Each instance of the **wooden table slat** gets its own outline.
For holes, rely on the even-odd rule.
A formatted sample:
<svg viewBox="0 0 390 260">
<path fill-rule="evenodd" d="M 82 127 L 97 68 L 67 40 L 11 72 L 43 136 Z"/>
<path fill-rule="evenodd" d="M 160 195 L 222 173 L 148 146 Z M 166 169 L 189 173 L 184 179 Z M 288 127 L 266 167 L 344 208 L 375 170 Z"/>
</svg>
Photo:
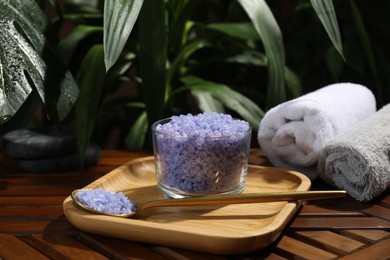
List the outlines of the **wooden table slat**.
<svg viewBox="0 0 390 260">
<path fill-rule="evenodd" d="M 94 250 L 90 247 L 82 243 L 75 239 L 71 236 L 68 236 L 60 234 L 37 234 L 33 237 L 38 240 L 39 240 L 41 245 L 45 245 L 47 247 L 52 251 L 56 251 L 63 255 L 68 259 L 109 259 L 109 258 Z"/>
<path fill-rule="evenodd" d="M 344 210 L 332 209 L 315 205 L 304 205 L 301 210 L 300 212 L 300 216 L 310 217 L 311 216 L 336 216 L 340 217 L 347 216 L 366 216 L 362 213 L 354 210 Z"/>
<path fill-rule="evenodd" d="M 200 259 L 215 260 L 219 260 L 230 259 L 224 256 L 212 255 L 204 253 L 186 250 L 181 249 L 164 247 L 160 246 L 152 246 L 151 248 L 156 252 L 157 252 L 165 258 L 163 259 Z"/>
<path fill-rule="evenodd" d="M 386 195 L 384 195 L 382 201 L 381 199 L 381 204 L 383 204 L 387 206 L 388 207 L 390 207 L 390 194 Z"/>
<path fill-rule="evenodd" d="M 328 231 L 303 231 L 294 233 L 300 238 L 305 238 L 304 239 L 313 243 L 321 248 L 325 249 L 326 251 L 335 252 L 338 254 L 345 255 L 365 246 L 365 244 L 347 237 Z"/>
<path fill-rule="evenodd" d="M 3 259 L 49 259 L 48 257 L 33 248 L 16 237 L 8 234 L 0 234 L 0 258 Z"/>
<path fill-rule="evenodd" d="M 381 242 L 374 244 L 361 250 L 355 252 L 347 256 L 345 256 L 339 259 L 347 260 L 366 259 L 375 260 L 390 259 L 390 239 L 385 239 L 387 240 L 382 240 Z"/>
<path fill-rule="evenodd" d="M 64 216 L 57 218 L 48 218 L 39 220 L 23 219 L 19 219 L 15 220 L 11 219 L 0 219 L 0 227 L 1 233 L 18 234 L 23 235 L 27 234 L 42 233 L 69 233 L 69 234 L 79 231 L 75 227 L 66 220 Z"/>
<path fill-rule="evenodd" d="M 372 204 L 365 202 L 361 202 L 357 201 L 351 197 L 350 196 L 346 196 L 346 197 L 330 199 L 327 200 L 309 201 L 306 202 L 306 205 L 315 205 L 324 209 L 333 210 L 343 212 L 348 212 L 352 211 L 359 212 L 363 210 L 368 207 L 372 206 Z M 322 189 L 327 190 L 331 190 L 335 188 L 331 187 L 325 187 Z"/>
<path fill-rule="evenodd" d="M 64 199 L 71 194 L 72 191 L 78 188 L 80 188 L 84 186 L 84 184 L 80 184 L 76 184 L 67 186 L 63 186 L 59 184 L 50 186 L 48 185 L 21 186 L 9 186 L 6 190 L 2 192 L 2 196 L 19 196 L 17 195 L 27 196 L 31 195 L 32 196 L 50 196 L 50 194 L 54 195 L 55 196 L 63 196 Z"/>
<path fill-rule="evenodd" d="M 378 205 L 374 205 L 372 206 L 367 208 L 362 211 L 363 212 L 367 214 L 379 217 L 390 221 L 390 208 L 384 207 Z"/>
<path fill-rule="evenodd" d="M 375 243 L 383 239 L 390 237 L 390 232 L 382 230 L 342 230 L 340 233 L 351 237 L 360 241 L 362 241 L 368 243 Z"/>
<path fill-rule="evenodd" d="M 288 236 L 284 236 L 279 242 L 277 246 L 277 248 L 289 254 L 300 257 L 300 258 L 309 259 L 334 259 L 338 256 L 321 249 L 315 247 L 311 245 L 307 244 L 295 239 Z"/>
<path fill-rule="evenodd" d="M 262 258 L 254 258 L 257 259 L 272 260 L 287 260 L 287 258 L 281 256 L 274 253 L 272 253 L 267 256 L 268 257 Z"/>
<path fill-rule="evenodd" d="M 59 206 L 62 207 L 62 204 L 64 200 L 64 196 L 63 195 L 59 196 L 54 195 L 48 196 L 47 195 L 43 196 L 25 196 L 22 195 L 18 196 L 0 196 L 0 207 L 4 207 L 5 211 L 7 206 L 13 206 L 28 205 L 36 207 L 36 206 L 47 205 Z"/>
<path fill-rule="evenodd" d="M 159 260 L 166 259 L 147 247 L 138 243 L 119 239 L 115 239 L 107 237 L 97 236 L 93 236 L 86 234 L 81 233 L 76 236 L 76 239 L 85 244 L 87 244 L 91 247 L 112 259 L 154 259 Z M 131 250 L 127 249 L 131 248 Z"/>
<path fill-rule="evenodd" d="M 2 186 L 6 185 L 7 186 L 18 185 L 22 186 L 41 185 L 43 184 L 48 185 L 64 185 L 69 184 L 73 185 L 78 182 L 90 182 L 96 179 L 97 174 L 95 170 L 93 174 L 86 171 L 78 173 L 73 172 L 63 173 L 56 173 L 38 174 L 28 173 L 22 172 L 18 174 L 0 174 L 0 185 Z M 102 176 L 106 173 L 102 171 Z"/>
<path fill-rule="evenodd" d="M 290 228 L 297 229 L 358 229 L 364 227 L 364 229 L 375 229 L 382 228 L 390 231 L 390 221 L 389 221 L 374 217 L 340 217 L 334 216 L 336 217 L 298 217 L 294 220 L 290 226 Z"/>
<path fill-rule="evenodd" d="M 19 236 L 19 240 L 20 239 L 33 248 L 38 251 L 45 255 L 51 259 L 68 259 L 65 255 L 58 251 L 53 247 L 42 241 L 34 235 L 22 235 L 24 236 Z"/>
<path fill-rule="evenodd" d="M 18 219 L 24 219 L 26 215 L 26 211 L 31 211 L 29 215 L 29 218 L 38 218 L 36 219 L 43 218 L 54 218 L 59 217 L 63 215 L 63 208 L 59 206 L 42 206 L 38 208 L 36 207 L 33 208 L 28 206 L 20 206 L 14 207 L 8 206 L 10 207 L 0 207 L 0 218 L 11 218 L 15 220 Z"/>
</svg>

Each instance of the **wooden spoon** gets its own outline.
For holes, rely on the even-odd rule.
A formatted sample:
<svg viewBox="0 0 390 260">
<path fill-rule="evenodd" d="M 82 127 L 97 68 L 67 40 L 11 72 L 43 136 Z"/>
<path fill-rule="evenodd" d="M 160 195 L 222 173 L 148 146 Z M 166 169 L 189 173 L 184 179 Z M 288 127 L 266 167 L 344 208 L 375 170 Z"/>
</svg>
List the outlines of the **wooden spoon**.
<svg viewBox="0 0 390 260">
<path fill-rule="evenodd" d="M 143 210 L 151 208 L 160 207 L 185 206 L 197 206 L 216 205 L 239 204 L 251 203 L 272 202 L 283 201 L 306 200 L 326 199 L 330 198 L 343 197 L 346 195 L 346 191 L 324 191 L 280 192 L 255 193 L 239 194 L 215 195 L 196 197 L 176 199 L 163 199 L 151 201 L 138 205 L 134 211 L 128 214 L 110 214 L 93 209 L 85 205 L 78 200 L 76 194 L 79 190 L 74 190 L 71 195 L 74 203 L 81 208 L 91 213 L 126 218 L 131 217 Z"/>
</svg>

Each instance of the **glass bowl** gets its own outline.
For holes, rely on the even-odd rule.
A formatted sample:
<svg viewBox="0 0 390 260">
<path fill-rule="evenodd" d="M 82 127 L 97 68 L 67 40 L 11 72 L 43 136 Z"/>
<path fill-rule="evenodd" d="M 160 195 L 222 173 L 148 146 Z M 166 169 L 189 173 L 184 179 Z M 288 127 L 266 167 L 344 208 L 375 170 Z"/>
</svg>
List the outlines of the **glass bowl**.
<svg viewBox="0 0 390 260">
<path fill-rule="evenodd" d="M 252 130 L 250 126 L 247 131 L 227 136 L 196 138 L 177 136 L 159 131 L 157 126 L 171 122 L 171 117 L 155 122 L 152 126 L 153 145 L 157 184 L 159 189 L 166 197 L 177 198 L 222 194 L 229 194 L 240 193 L 245 187 L 247 173 L 251 134 Z"/>
</svg>

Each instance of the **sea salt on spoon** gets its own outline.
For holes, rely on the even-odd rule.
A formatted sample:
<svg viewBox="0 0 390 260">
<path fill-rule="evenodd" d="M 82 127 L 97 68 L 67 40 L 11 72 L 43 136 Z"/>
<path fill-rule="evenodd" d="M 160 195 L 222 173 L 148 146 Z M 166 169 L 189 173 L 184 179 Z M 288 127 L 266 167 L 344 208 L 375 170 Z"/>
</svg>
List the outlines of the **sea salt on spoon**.
<svg viewBox="0 0 390 260">
<path fill-rule="evenodd" d="M 131 217 L 143 210 L 151 208 L 160 207 L 185 206 L 196 206 L 219 205 L 253 203 L 270 202 L 283 201 L 306 200 L 325 199 L 338 197 L 342 197 L 346 195 L 346 191 L 314 191 L 278 192 L 256 193 L 238 194 L 218 195 L 214 195 L 198 197 L 175 199 L 163 199 L 146 202 L 137 206 L 135 202 L 129 200 L 131 206 L 128 210 L 128 213 L 121 213 L 117 214 L 108 212 L 104 212 L 93 208 L 81 202 L 77 193 L 83 191 L 88 191 L 86 190 L 74 190 L 71 195 L 74 203 L 81 208 L 91 213 L 127 218 Z M 105 193 L 109 193 L 115 196 L 123 196 L 123 193 L 115 193 L 102 190 Z"/>
</svg>

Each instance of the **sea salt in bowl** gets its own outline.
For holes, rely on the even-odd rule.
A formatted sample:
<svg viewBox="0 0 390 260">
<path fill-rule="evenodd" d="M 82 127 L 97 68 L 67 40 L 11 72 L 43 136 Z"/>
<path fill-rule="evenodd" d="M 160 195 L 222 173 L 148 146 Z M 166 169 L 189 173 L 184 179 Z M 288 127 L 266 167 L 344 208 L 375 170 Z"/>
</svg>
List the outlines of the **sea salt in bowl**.
<svg viewBox="0 0 390 260">
<path fill-rule="evenodd" d="M 234 119 L 229 115 L 211 112 L 194 116 L 189 114 L 176 116 L 158 121 L 152 125 L 153 144 L 157 182 L 159 190 L 166 196 L 172 198 L 180 198 L 194 196 L 202 196 L 214 194 L 226 194 L 239 193 L 244 189 L 246 181 L 251 134 L 251 127 L 246 121 Z"/>
</svg>

